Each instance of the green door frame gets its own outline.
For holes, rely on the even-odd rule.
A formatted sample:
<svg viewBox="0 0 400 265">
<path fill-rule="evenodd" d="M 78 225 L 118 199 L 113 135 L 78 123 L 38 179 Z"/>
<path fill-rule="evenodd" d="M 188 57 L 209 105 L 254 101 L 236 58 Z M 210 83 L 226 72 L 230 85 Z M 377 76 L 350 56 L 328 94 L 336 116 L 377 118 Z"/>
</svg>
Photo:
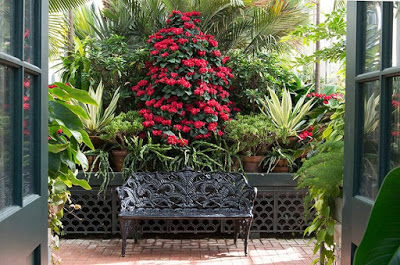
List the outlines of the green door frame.
<svg viewBox="0 0 400 265">
<path fill-rule="evenodd" d="M 11 53 L 0 52 L 0 65 L 8 67 L 14 73 L 13 84 L 13 97 L 11 103 L 13 110 L 12 124 L 14 132 L 14 157 L 12 165 L 13 171 L 13 205 L 0 210 L 0 265 L 21 264 L 48 265 L 48 256 L 47 203 L 48 191 L 47 159 L 48 155 L 47 146 L 48 125 L 48 100 L 47 96 L 48 82 L 48 0 L 11 0 L 15 10 L 10 10 L 11 26 Z M 28 149 L 32 150 L 32 167 L 29 171 L 33 178 L 32 191 L 29 195 L 24 194 L 23 188 L 24 182 L 23 178 L 24 140 L 24 122 L 23 118 L 24 112 L 24 74 L 29 74 L 32 78 L 32 83 L 30 100 L 34 115 L 31 120 L 33 138 Z M 26 1 L 31 1 L 33 8 L 33 16 L 34 25 L 32 29 L 33 57 L 37 59 L 31 63 L 24 61 L 24 43 L 25 7 Z"/>
<path fill-rule="evenodd" d="M 362 164 L 364 139 L 364 90 L 363 84 L 373 81 L 379 81 L 380 90 L 379 111 L 379 142 L 378 157 L 379 187 L 390 168 L 390 152 L 391 136 L 390 132 L 392 107 L 391 103 L 393 90 L 391 81 L 393 76 L 400 76 L 400 67 L 391 67 L 393 28 L 393 2 L 382 2 L 381 17 L 382 28 L 380 38 L 380 69 L 370 72 L 363 73 L 365 58 L 365 42 L 365 33 L 362 29 L 366 27 L 365 20 L 367 1 L 348 1 L 347 8 L 347 48 L 346 71 L 346 97 L 345 140 L 344 183 L 343 218 L 342 229 L 342 249 L 341 264 L 352 264 L 354 252 L 361 241 L 367 225 L 374 200 L 359 195 L 360 182 L 363 168 Z"/>
</svg>

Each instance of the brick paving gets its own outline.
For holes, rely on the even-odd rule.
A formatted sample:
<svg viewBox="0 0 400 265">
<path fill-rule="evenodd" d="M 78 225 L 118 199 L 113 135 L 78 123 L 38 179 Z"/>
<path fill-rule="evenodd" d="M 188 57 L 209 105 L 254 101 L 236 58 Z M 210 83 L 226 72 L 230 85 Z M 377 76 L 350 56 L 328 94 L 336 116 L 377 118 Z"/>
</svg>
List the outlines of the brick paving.
<svg viewBox="0 0 400 265">
<path fill-rule="evenodd" d="M 313 245 L 307 245 L 307 239 L 277 239 L 271 238 L 255 239 L 251 239 L 249 243 L 249 254 L 246 258 L 243 251 L 243 242 L 239 239 L 236 247 L 233 243 L 233 239 L 214 239 L 209 238 L 205 239 L 140 239 L 138 244 L 134 244 L 133 240 L 128 240 L 127 248 L 125 257 L 121 257 L 121 239 L 65 239 L 61 240 L 60 249 L 58 254 L 62 259 L 62 265 L 167 265 L 191 265 L 195 264 L 204 265 L 208 264 L 227 265 L 251 265 L 255 264 L 260 265 L 298 265 L 311 264 L 313 259 L 312 253 Z"/>
</svg>

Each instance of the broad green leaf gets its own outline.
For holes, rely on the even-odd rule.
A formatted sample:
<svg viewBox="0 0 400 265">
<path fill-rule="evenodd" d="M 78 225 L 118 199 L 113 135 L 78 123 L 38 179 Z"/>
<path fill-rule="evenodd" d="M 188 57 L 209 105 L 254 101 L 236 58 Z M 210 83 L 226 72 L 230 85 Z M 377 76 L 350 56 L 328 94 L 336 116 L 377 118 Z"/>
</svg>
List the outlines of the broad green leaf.
<svg viewBox="0 0 400 265">
<path fill-rule="evenodd" d="M 86 190 L 91 190 L 91 187 L 87 181 L 83 179 L 77 179 L 75 175 L 71 172 L 70 171 L 68 175 L 69 179 L 73 185 L 79 186 L 85 189 Z"/>
<path fill-rule="evenodd" d="M 354 265 L 386 265 L 397 259 L 395 257 L 399 251 L 400 241 L 400 168 L 396 168 L 389 173 L 384 180 L 372 209 L 369 221 L 363 238 L 355 253 Z"/>
<path fill-rule="evenodd" d="M 57 103 L 62 105 L 67 108 L 80 117 L 82 117 L 84 119 L 88 119 L 89 117 L 88 115 L 81 106 L 74 105 L 66 103 L 61 101 L 57 101 Z"/>
<path fill-rule="evenodd" d="M 62 151 L 63 151 L 68 148 L 69 144 L 70 143 L 62 144 L 50 144 L 49 142 L 48 147 L 48 151 L 52 153 L 58 153 Z"/>
<path fill-rule="evenodd" d="M 88 162 L 87 158 L 82 152 L 78 150 L 76 154 L 76 163 L 80 164 L 84 170 L 87 170 L 88 168 Z"/>
<path fill-rule="evenodd" d="M 56 82 L 55 84 L 67 92 L 71 98 L 73 98 L 79 101 L 80 102 L 95 105 L 97 106 L 97 104 L 95 100 L 91 97 L 90 96 L 86 91 L 78 89 L 73 88 L 63 83 Z"/>
<path fill-rule="evenodd" d="M 61 104 L 57 103 L 59 102 L 51 101 L 53 102 L 49 102 L 49 106 L 51 110 L 51 111 L 50 115 L 54 115 L 54 118 L 60 121 L 60 124 L 64 124 L 67 127 L 73 130 L 79 130 L 83 128 L 83 125 L 81 121 L 78 116 L 69 109 Z"/>
<path fill-rule="evenodd" d="M 92 142 L 91 141 L 89 136 L 87 132 L 83 130 L 78 131 L 81 133 L 83 141 L 90 149 L 95 150 L 95 149 Z"/>
</svg>

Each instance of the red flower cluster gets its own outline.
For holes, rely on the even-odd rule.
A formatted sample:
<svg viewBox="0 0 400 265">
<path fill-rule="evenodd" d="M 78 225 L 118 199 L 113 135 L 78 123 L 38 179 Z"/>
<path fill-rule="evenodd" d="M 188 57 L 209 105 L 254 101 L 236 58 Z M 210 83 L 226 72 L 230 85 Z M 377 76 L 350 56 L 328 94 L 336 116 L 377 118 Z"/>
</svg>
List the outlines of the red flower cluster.
<svg viewBox="0 0 400 265">
<path fill-rule="evenodd" d="M 298 136 L 299 137 L 299 141 L 298 142 L 304 141 L 305 139 L 310 138 L 309 142 L 310 141 L 312 141 L 313 133 L 313 126 L 311 126 L 306 130 L 302 131 Z"/>
<path fill-rule="evenodd" d="M 392 106 L 395 108 L 399 108 L 400 106 L 400 102 L 393 99 L 392 102 Z"/>
<path fill-rule="evenodd" d="M 218 43 L 213 36 L 205 34 L 198 27 L 200 12 L 183 13 L 179 11 L 173 11 L 167 21 L 167 27 L 150 36 L 148 41 L 150 48 L 150 59 L 146 64 L 148 78 L 140 81 L 132 88 L 138 104 L 143 107 L 139 113 L 145 120 L 142 125 L 155 137 L 159 137 L 172 145 L 178 144 L 183 146 L 188 144 L 188 139 L 204 139 L 210 137 L 212 133 L 223 135 L 223 122 L 229 120 L 233 105 L 229 98 L 227 90 L 230 86 L 232 75 L 230 68 L 224 66 L 230 57 L 222 58 L 219 49 L 217 51 Z"/>
<path fill-rule="evenodd" d="M 323 104 L 329 104 L 329 100 L 333 99 L 336 100 L 343 100 L 343 94 L 337 93 L 329 95 L 316 93 L 310 93 L 306 95 L 308 96 L 306 97 L 312 97 L 323 100 Z"/>
</svg>

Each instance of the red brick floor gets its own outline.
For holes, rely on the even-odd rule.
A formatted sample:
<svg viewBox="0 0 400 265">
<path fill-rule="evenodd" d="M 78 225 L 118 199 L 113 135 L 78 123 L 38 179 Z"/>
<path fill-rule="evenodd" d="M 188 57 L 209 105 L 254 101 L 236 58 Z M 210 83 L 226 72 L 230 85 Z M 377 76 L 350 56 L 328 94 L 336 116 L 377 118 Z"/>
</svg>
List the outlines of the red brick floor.
<svg viewBox="0 0 400 265">
<path fill-rule="evenodd" d="M 312 246 L 307 245 L 307 240 L 303 239 L 280 239 L 267 238 L 263 239 L 252 239 L 249 243 L 249 254 L 246 258 L 243 251 L 243 243 L 239 239 L 236 247 L 233 243 L 233 239 L 140 239 L 138 244 L 134 244 L 132 240 L 128 240 L 126 252 L 126 257 L 120 257 L 121 245 L 121 240 L 117 239 L 73 239 L 61 240 L 61 246 L 58 254 L 62 259 L 62 265 L 77 265 L 81 264 L 90 265 L 154 265 L 152 264 L 167 265 L 217 264 L 219 265 L 226 264 L 239 265 L 243 264 L 250 265 L 254 264 L 265 265 L 291 265 L 296 264 L 300 265 L 311 264 L 313 259 L 312 252 Z"/>
</svg>

